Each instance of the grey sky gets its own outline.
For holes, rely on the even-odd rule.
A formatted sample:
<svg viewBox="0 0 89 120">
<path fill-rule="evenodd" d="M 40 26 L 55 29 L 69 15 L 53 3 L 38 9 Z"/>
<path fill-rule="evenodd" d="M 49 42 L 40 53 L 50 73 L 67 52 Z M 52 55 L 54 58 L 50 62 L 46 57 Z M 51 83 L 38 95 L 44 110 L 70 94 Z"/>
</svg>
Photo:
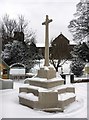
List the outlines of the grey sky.
<svg viewBox="0 0 89 120">
<path fill-rule="evenodd" d="M 0 0 L 0 17 L 2 17 L 5 13 L 9 14 L 11 18 L 16 18 L 18 14 L 19 16 L 20 14 L 24 15 L 26 18 L 26 19 L 30 21 L 30 28 L 32 28 L 35 32 L 36 30 L 36 38 L 38 43 L 40 43 L 44 42 L 44 26 L 42 26 L 42 22 L 44 22 L 46 14 L 47 15 L 49 15 L 49 18 L 54 20 L 52 21 L 54 22 L 50 23 L 50 39 L 53 38 L 57 37 L 60 33 L 61 31 L 68 39 L 72 40 L 72 36 L 70 32 L 69 32 L 67 27 L 70 21 L 71 20 L 75 17 L 73 15 L 76 11 L 76 4 L 81 0 Z"/>
</svg>

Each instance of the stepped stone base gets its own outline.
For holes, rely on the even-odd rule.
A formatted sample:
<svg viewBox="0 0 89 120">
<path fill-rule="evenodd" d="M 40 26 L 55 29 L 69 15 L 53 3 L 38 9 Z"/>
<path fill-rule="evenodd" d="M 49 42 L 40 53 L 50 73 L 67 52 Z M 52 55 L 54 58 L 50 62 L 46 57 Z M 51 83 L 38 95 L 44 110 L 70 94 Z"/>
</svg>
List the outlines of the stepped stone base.
<svg viewBox="0 0 89 120">
<path fill-rule="evenodd" d="M 25 83 L 29 83 L 29 87 L 27 87 L 19 88 L 19 103 L 25 105 L 34 109 L 35 108 L 41 110 L 52 112 L 53 111 L 63 111 L 65 107 L 66 106 L 71 103 L 75 101 L 76 96 L 75 95 L 75 88 L 70 86 L 64 85 L 64 81 L 61 77 L 60 75 L 60 77 L 56 77 L 56 72 L 53 67 L 48 66 L 44 66 L 42 69 L 41 67 L 39 71 L 38 69 L 38 73 L 36 77 L 31 78 L 27 78 L 25 81 Z"/>
<path fill-rule="evenodd" d="M 20 94 L 19 95 L 19 103 L 27 106 L 34 109 L 34 108 L 50 112 L 55 111 L 64 111 L 65 106 L 66 106 L 75 101 L 76 100 L 75 91 L 74 87 L 64 85 L 66 86 L 63 89 L 62 87 L 63 85 L 58 88 L 60 89 L 55 90 L 52 88 L 47 89 L 39 87 L 32 86 L 28 87 L 23 87 L 19 89 Z M 29 93 L 31 93 L 36 97 L 38 98 L 36 100 L 32 100 L 32 98 L 30 97 Z M 29 97 L 26 96 L 28 96 L 29 94 Z"/>
<path fill-rule="evenodd" d="M 31 85 L 45 88 L 51 88 L 56 86 L 63 85 L 64 84 L 64 80 L 61 78 L 55 78 L 47 80 L 48 79 L 38 78 L 27 78 L 25 81 L 25 83 L 29 83 L 29 85 Z"/>
</svg>

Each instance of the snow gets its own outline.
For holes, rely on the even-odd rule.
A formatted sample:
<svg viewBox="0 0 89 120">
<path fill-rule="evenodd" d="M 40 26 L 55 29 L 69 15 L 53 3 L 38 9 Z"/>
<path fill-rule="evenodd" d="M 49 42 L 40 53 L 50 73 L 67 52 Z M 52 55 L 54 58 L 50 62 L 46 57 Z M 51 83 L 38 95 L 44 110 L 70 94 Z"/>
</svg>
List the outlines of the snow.
<svg viewBox="0 0 89 120">
<path fill-rule="evenodd" d="M 45 65 L 44 70 L 48 70 L 50 69 L 46 66 Z"/>
<path fill-rule="evenodd" d="M 65 74 L 70 73 L 70 67 L 71 61 L 66 61 L 63 66 L 63 73 L 67 73 Z"/>
<path fill-rule="evenodd" d="M 47 80 L 47 78 L 43 78 L 35 77 L 34 79 L 32 78 L 26 78 L 24 82 L 26 83 L 27 82 L 28 84 L 28 81 L 34 81 L 47 82 L 53 82 L 61 80 L 63 80 L 61 77 L 57 78 L 59 77 L 55 78 L 54 78 Z"/>
<path fill-rule="evenodd" d="M 72 103 L 68 106 L 65 108 L 64 112 L 60 112 L 52 113 L 41 111 L 36 109 L 32 109 L 26 106 L 24 106 L 20 104 L 19 103 L 19 96 L 18 98 L 19 92 L 19 87 L 29 87 L 29 84 L 24 84 L 24 81 L 23 80 L 19 80 L 19 81 L 14 80 L 14 87 L 15 88 L 11 89 L 0 90 L 0 99 L 1 97 L 0 102 L 0 119 L 3 118 L 87 118 L 87 109 L 88 109 L 87 106 L 87 84 L 89 84 L 89 83 L 75 83 L 71 85 L 70 83 L 70 86 L 73 87 L 74 85 L 75 89 L 76 101 Z M 63 71 L 68 73 L 70 72 L 69 67 L 70 69 L 69 64 L 72 62 L 68 61 L 70 62 L 66 62 L 63 66 Z M 28 94 L 27 97 L 31 99 L 37 100 L 38 98 L 32 94 Z M 33 72 L 34 74 L 37 70 L 38 68 L 39 70 L 39 65 L 37 65 L 36 65 L 34 70 L 33 68 Z M 43 63 L 42 60 L 40 65 L 41 67 Z M 67 95 L 67 97 L 71 96 L 69 95 L 71 94 Z M 55 87 L 58 89 L 59 86 Z M 76 80 L 78 79 L 80 78 L 76 78 Z M 64 86 L 60 86 L 60 88 L 62 87 Z M 66 85 L 69 86 L 69 84 Z M 64 87 L 66 87 L 65 84 Z M 23 94 L 26 95 L 26 94 L 27 93 Z M 36 71 L 34 71 L 35 69 Z M 37 88 L 36 86 L 35 88 Z M 60 73 L 60 70 L 59 71 Z"/>
<path fill-rule="evenodd" d="M 66 84 L 70 84 L 70 75 L 66 75 Z"/>
<path fill-rule="evenodd" d="M 19 87 L 25 87 L 30 85 L 26 84 L 25 84 L 21 81 L 14 81 L 14 89 L 3 90 L 1 91 L 0 89 L 0 97 L 3 99 L 0 99 L 0 104 L 2 104 L 2 111 L 0 113 L 2 113 L 2 115 L 0 115 L 1 119 L 2 117 L 5 118 L 87 118 L 87 84 L 89 83 L 76 83 L 72 85 L 75 86 L 76 100 L 76 101 L 65 108 L 64 112 L 51 113 L 45 112 L 27 107 L 20 104 L 19 105 L 19 100 L 18 96 L 19 92 L 18 93 Z"/>
<path fill-rule="evenodd" d="M 26 99 L 34 101 L 38 101 L 38 97 L 36 96 L 32 93 L 21 92 L 18 96 Z"/>
<path fill-rule="evenodd" d="M 13 75 L 25 75 L 25 69 L 23 69 L 11 68 L 10 70 L 10 74 Z"/>
<path fill-rule="evenodd" d="M 62 100 L 62 101 L 70 98 L 71 96 L 71 98 L 76 96 L 75 95 L 74 93 L 62 93 L 64 94 L 59 94 L 58 96 L 58 100 Z"/>
<path fill-rule="evenodd" d="M 50 64 L 50 66 L 47 67 L 47 66 L 44 66 L 44 59 L 41 59 L 39 64 L 36 64 L 34 65 L 34 68 L 31 69 L 31 70 L 30 70 L 32 73 L 37 74 L 37 70 L 39 70 L 41 68 L 45 69 L 45 70 L 49 70 L 50 68 L 53 68 L 53 65 Z M 39 65 L 40 64 L 40 65 Z"/>
<path fill-rule="evenodd" d="M 74 41 L 70 41 L 70 45 L 75 45 L 78 44 Z"/>
<path fill-rule="evenodd" d="M 36 43 L 36 46 L 39 47 L 45 47 L 45 44 L 43 43 Z"/>
</svg>

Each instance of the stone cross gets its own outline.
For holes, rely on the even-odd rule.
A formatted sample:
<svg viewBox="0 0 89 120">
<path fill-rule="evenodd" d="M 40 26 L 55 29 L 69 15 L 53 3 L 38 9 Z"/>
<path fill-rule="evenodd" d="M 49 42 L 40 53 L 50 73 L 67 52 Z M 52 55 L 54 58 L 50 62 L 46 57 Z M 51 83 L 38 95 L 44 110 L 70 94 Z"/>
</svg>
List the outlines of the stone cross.
<svg viewBox="0 0 89 120">
<path fill-rule="evenodd" d="M 45 22 L 42 23 L 42 25 L 45 25 L 45 61 L 44 66 L 49 66 L 49 27 L 48 27 L 50 22 L 52 22 L 52 19 L 49 20 L 48 15 L 46 15 L 46 19 Z"/>
</svg>

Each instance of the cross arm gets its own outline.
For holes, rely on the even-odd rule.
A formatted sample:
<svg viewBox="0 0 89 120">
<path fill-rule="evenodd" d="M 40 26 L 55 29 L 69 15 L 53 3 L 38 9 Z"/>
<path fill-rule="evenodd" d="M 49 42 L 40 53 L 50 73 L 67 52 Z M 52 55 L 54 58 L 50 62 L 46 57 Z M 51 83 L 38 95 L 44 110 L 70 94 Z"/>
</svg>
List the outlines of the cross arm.
<svg viewBox="0 0 89 120">
<path fill-rule="evenodd" d="M 49 23 L 53 21 L 51 18 L 48 22 Z"/>
<path fill-rule="evenodd" d="M 43 22 L 42 25 L 46 25 L 46 22 Z"/>
</svg>

